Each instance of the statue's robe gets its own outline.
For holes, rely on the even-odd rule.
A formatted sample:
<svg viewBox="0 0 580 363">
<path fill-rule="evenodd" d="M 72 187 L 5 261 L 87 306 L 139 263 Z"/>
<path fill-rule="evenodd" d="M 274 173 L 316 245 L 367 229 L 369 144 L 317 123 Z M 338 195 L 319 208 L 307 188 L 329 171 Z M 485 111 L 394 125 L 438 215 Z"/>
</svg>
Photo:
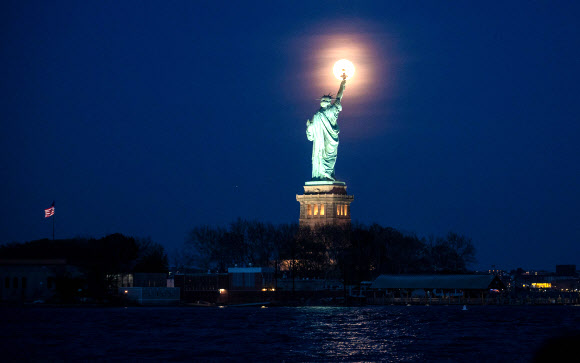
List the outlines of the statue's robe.
<svg viewBox="0 0 580 363">
<path fill-rule="evenodd" d="M 335 180 L 334 171 L 337 155 L 339 128 L 337 122 L 338 115 L 342 108 L 340 100 L 336 100 L 333 104 L 325 108 L 321 108 L 313 117 L 312 121 L 307 127 L 306 133 L 308 140 L 313 142 L 312 159 L 312 180 Z"/>
</svg>

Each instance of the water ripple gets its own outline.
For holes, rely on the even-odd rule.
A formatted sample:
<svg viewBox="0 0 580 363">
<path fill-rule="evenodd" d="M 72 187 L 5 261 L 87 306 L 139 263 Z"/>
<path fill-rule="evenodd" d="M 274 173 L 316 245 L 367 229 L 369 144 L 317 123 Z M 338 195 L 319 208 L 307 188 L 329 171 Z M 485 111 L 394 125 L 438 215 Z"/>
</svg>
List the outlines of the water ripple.
<svg viewBox="0 0 580 363">
<path fill-rule="evenodd" d="M 424 307 L 386 306 L 352 308 L 330 307 L 272 308 L 267 309 L 245 308 L 0 308 L 0 346 L 6 361 L 41 361 L 52 360 L 71 361 L 100 360 L 125 361 L 212 361 L 333 362 L 337 361 L 444 362 L 529 362 L 535 351 L 549 338 L 577 332 L 580 319 L 580 308 L 558 306 L 538 307 L 498 307 L 490 306 L 472 307 L 466 312 L 455 306 Z"/>
</svg>

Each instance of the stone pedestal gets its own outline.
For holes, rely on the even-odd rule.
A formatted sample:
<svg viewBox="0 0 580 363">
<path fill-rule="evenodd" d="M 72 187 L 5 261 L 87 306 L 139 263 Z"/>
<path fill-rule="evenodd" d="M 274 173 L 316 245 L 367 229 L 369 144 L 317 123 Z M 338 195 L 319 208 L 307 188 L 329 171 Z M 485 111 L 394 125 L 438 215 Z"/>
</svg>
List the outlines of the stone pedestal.
<svg viewBox="0 0 580 363">
<path fill-rule="evenodd" d="M 351 212 L 350 205 L 354 199 L 354 195 L 347 195 L 345 182 L 336 181 L 312 181 L 304 183 L 304 194 L 295 196 L 300 205 L 300 211 L 299 224 L 302 226 L 307 225 L 311 227 L 330 224 L 337 225 L 343 225 L 351 222 Z"/>
</svg>

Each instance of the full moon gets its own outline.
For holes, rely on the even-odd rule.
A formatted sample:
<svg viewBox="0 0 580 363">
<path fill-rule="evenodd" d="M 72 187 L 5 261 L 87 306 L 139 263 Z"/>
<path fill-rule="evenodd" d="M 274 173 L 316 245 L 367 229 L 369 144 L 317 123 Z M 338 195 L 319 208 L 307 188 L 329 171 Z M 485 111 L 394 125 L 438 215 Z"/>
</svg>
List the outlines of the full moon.
<svg viewBox="0 0 580 363">
<path fill-rule="evenodd" d="M 354 74 L 355 70 L 353 63 L 345 59 L 341 59 L 334 64 L 333 71 L 334 74 L 337 79 L 342 80 L 342 75 L 346 73 L 346 78 L 347 80 L 351 78 Z"/>
</svg>

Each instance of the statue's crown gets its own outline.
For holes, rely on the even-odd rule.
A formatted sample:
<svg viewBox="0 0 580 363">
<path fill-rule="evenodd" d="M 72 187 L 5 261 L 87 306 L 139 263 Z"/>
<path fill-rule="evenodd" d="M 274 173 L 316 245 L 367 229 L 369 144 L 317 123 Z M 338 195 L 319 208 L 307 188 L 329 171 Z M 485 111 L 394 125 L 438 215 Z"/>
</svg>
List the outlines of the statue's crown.
<svg viewBox="0 0 580 363">
<path fill-rule="evenodd" d="M 321 98 L 321 100 L 326 99 L 332 100 L 333 96 L 332 98 L 332 94 L 328 93 L 330 94 L 323 95 Z"/>
</svg>

